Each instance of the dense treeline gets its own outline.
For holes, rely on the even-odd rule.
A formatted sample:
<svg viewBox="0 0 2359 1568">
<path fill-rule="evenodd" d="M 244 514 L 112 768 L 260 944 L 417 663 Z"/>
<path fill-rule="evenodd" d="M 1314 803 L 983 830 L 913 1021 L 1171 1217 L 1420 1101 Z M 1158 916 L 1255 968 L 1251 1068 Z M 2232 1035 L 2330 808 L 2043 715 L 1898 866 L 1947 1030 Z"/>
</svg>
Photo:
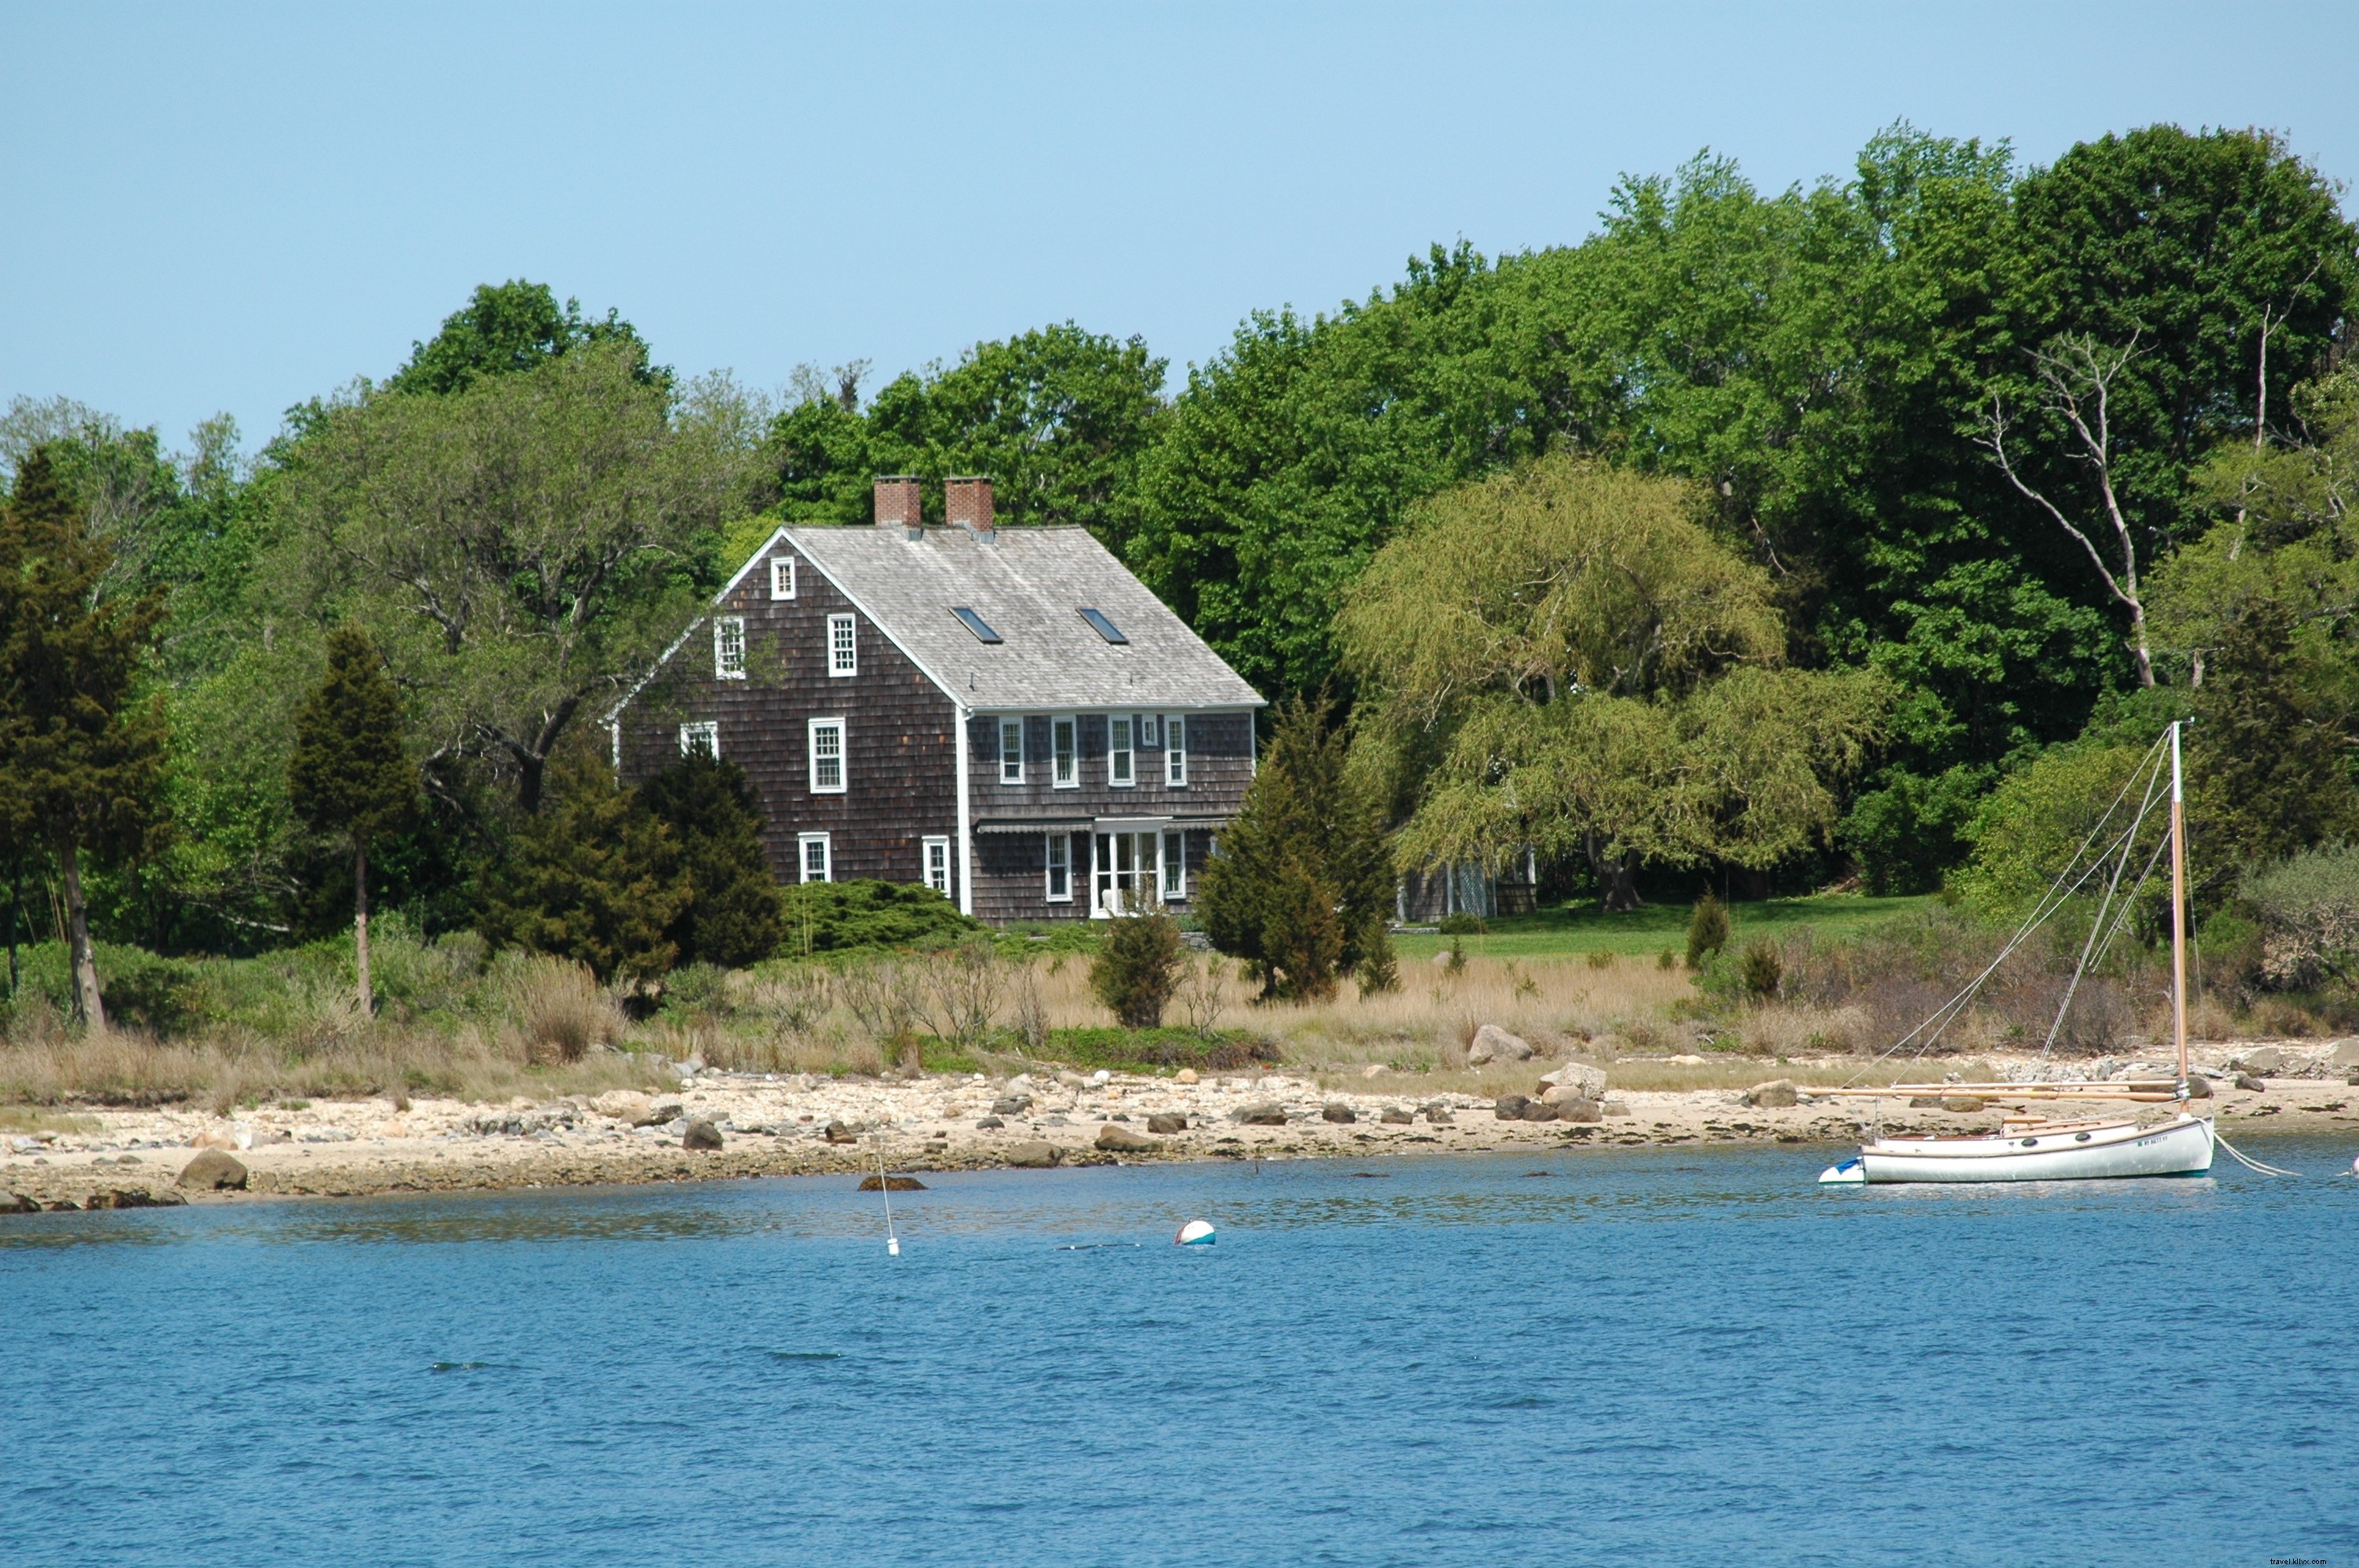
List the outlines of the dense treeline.
<svg viewBox="0 0 2359 1568">
<path fill-rule="evenodd" d="M 603 708 L 776 520 L 861 524 L 876 473 L 990 474 L 1007 524 L 1077 523 L 1099 534 L 1264 692 L 1347 715 L 1353 775 L 1405 863 L 1539 850 L 1555 885 L 1626 904 L 1665 871 L 1821 881 L 1853 865 L 1878 889 L 2003 884 L 2025 814 L 2079 799 L 2170 715 L 2204 717 L 2212 898 L 2224 904 L 2245 871 L 2343 838 L 2359 693 L 2345 493 L 2358 397 L 2341 366 L 2359 243 L 2329 181 L 2267 133 L 2152 127 L 2076 146 L 2048 167 L 1899 126 L 1872 140 L 1849 178 L 1765 194 L 1720 157 L 1621 184 L 1588 240 L 1514 256 L 1436 248 L 1395 285 L 1322 316 L 1258 311 L 1176 391 L 1147 345 L 1059 323 L 867 388 L 864 363 L 801 373 L 782 409 L 718 376 L 685 382 L 615 312 L 593 318 L 535 283 L 486 286 L 391 373 L 307 401 L 250 461 L 225 420 L 200 428 L 186 454 L 77 405 L 18 400 L 0 427 L 12 529 L 64 528 L 89 558 L 84 609 L 143 639 L 138 680 L 108 711 L 151 741 L 157 784 L 97 832 L 57 826 L 58 790 L 11 763 L 1 800 L 12 938 L 56 936 L 80 903 L 103 935 L 165 950 L 248 951 L 340 930 L 373 901 L 429 931 L 472 925 L 563 947 L 613 974 L 768 937 L 742 891 L 691 888 L 698 835 L 740 833 L 741 801 L 708 826 L 681 802 L 735 798 L 725 780 L 653 804 L 603 798 L 588 765 Z M 397 695 L 398 743 L 419 787 L 362 836 L 288 782 L 308 696 L 375 674 Z M 1347 966 L 1374 939 L 1338 929 Z M 0 725 L 31 724 L 13 687 Z"/>
</svg>

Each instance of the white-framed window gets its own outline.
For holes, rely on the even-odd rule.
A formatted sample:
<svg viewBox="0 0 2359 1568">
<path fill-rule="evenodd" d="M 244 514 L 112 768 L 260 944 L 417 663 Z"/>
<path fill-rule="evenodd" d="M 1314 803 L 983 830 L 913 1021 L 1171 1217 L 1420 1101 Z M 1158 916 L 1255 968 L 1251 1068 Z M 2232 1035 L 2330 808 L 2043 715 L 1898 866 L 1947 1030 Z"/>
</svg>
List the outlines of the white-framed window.
<svg viewBox="0 0 2359 1568">
<path fill-rule="evenodd" d="M 713 628 L 714 671 L 716 678 L 729 680 L 746 679 L 745 623 L 743 616 L 723 616 L 715 619 Z"/>
<path fill-rule="evenodd" d="M 1003 718 L 998 722 L 999 744 L 999 781 L 1005 784 L 1021 784 L 1024 781 L 1024 721 L 1019 718 Z"/>
<path fill-rule="evenodd" d="M 951 839 L 946 837 L 927 837 L 921 839 L 921 851 L 924 877 L 926 884 L 947 898 L 952 895 L 951 871 Z"/>
<path fill-rule="evenodd" d="M 849 613 L 829 615 L 828 620 L 828 644 L 829 676 L 835 677 L 852 676 L 857 675 L 856 617 Z"/>
<path fill-rule="evenodd" d="M 1159 835 L 1153 831 L 1124 832 L 1094 835 L 1094 910 L 1100 914 L 1118 915 L 1136 912 L 1152 902 L 1158 890 L 1158 865 Z"/>
<path fill-rule="evenodd" d="M 804 882 L 832 882 L 832 846 L 829 833 L 801 833 L 798 837 L 798 854 L 800 876 L 799 880 Z"/>
<path fill-rule="evenodd" d="M 1165 781 L 1168 787 L 1178 788 L 1186 787 L 1188 781 L 1187 721 L 1182 715 L 1168 715 L 1164 721 Z"/>
<path fill-rule="evenodd" d="M 1136 743 L 1142 749 L 1154 749 L 1159 744 L 1158 716 L 1152 714 L 1134 715 Z"/>
<path fill-rule="evenodd" d="M 1071 854 L 1071 838 L 1069 833 L 1059 832 L 1047 835 L 1045 854 L 1046 874 L 1046 901 L 1051 903 L 1071 903 L 1072 897 Z"/>
<path fill-rule="evenodd" d="M 1108 764 L 1110 784 L 1121 787 L 1135 785 L 1133 734 L 1133 719 L 1126 715 L 1115 715 L 1109 718 L 1110 733 Z"/>
<path fill-rule="evenodd" d="M 1078 788 L 1080 784 L 1078 763 L 1077 719 L 1072 715 L 1054 717 L 1051 721 L 1052 785 L 1057 788 Z"/>
<path fill-rule="evenodd" d="M 770 558 L 770 598 L 774 600 L 789 600 L 797 598 L 796 559 L 788 554 Z"/>
<path fill-rule="evenodd" d="M 1183 831 L 1168 830 L 1163 834 L 1160 875 L 1161 896 L 1167 903 L 1186 899 L 1185 836 Z"/>
<path fill-rule="evenodd" d="M 809 789 L 812 794 L 838 794 L 847 792 L 845 722 L 842 717 L 811 718 L 808 722 Z"/>
<path fill-rule="evenodd" d="M 718 761 L 719 753 L 717 720 L 683 722 L 679 728 L 679 751 L 683 757 L 701 756 Z"/>
</svg>

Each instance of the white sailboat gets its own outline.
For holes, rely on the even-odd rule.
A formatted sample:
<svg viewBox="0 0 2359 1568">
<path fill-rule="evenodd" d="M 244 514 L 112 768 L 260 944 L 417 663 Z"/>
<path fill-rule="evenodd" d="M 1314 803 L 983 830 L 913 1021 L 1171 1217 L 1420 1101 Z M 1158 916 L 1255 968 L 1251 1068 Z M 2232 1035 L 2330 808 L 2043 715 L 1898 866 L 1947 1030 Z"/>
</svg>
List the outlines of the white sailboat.
<svg viewBox="0 0 2359 1568">
<path fill-rule="evenodd" d="M 1839 1089 L 1832 1093 L 1867 1097 L 1974 1094 L 2026 1099 L 2171 1102 L 2179 1108 L 2171 1119 L 2146 1123 L 2131 1114 L 2060 1122 L 2023 1111 L 2005 1119 L 1997 1133 L 1874 1138 L 1853 1158 L 1828 1168 L 1819 1178 L 1821 1184 L 1945 1182 L 2046 1181 L 2202 1174 L 2210 1170 L 2217 1141 L 2212 1119 L 2189 1113 L 2190 1071 L 2186 1028 L 2186 888 L 2185 823 L 2180 758 L 2180 725 L 2169 727 L 2169 847 L 2171 859 L 2172 1011 L 2177 1058 L 2176 1083 L 1897 1084 L 1878 1089 Z M 2082 957 L 2084 970 L 2121 879 L 2117 868 Z M 2121 868 L 2125 870 L 2137 827 L 2135 820 L 2121 840 Z M 2027 922 L 2017 942 L 2036 925 L 2042 914 Z M 1973 986 L 1950 1006 L 1961 1007 Z"/>
</svg>

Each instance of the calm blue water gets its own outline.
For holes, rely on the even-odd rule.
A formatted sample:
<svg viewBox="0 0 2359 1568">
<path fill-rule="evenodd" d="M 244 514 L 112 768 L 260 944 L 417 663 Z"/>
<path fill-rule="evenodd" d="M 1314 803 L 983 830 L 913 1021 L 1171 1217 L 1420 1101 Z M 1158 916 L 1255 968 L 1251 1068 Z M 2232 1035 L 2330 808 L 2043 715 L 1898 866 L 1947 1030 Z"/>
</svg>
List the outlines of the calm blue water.
<svg viewBox="0 0 2359 1568">
<path fill-rule="evenodd" d="M 6 1218 L 0 1228 L 0 1560 L 12 1563 L 2253 1563 L 2359 1550 L 2359 1337 L 2353 1334 L 2359 1191 L 2340 1145 L 2275 1142 L 2267 1157 L 2319 1174 L 1978 1190 L 1816 1190 L 1823 1152 L 1587 1153 L 1372 1162 L 1207 1166 L 954 1175 L 896 1202 L 904 1255 L 885 1256 L 877 1203 L 838 1180 Z M 1174 1249 L 1169 1235 L 1197 1215 L 1223 1227 L 1215 1248 Z"/>
</svg>

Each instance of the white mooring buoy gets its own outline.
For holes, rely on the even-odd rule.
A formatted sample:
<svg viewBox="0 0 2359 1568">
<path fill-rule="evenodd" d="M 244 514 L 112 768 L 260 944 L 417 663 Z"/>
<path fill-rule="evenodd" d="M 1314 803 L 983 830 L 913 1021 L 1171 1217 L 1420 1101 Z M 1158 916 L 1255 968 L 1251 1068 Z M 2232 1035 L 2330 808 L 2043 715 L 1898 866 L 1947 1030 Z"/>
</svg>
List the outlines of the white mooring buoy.
<svg viewBox="0 0 2359 1568">
<path fill-rule="evenodd" d="M 1216 1240 L 1216 1230 L 1210 1221 L 1195 1219 L 1184 1223 L 1175 1237 L 1175 1245 L 1211 1245 Z"/>
</svg>

